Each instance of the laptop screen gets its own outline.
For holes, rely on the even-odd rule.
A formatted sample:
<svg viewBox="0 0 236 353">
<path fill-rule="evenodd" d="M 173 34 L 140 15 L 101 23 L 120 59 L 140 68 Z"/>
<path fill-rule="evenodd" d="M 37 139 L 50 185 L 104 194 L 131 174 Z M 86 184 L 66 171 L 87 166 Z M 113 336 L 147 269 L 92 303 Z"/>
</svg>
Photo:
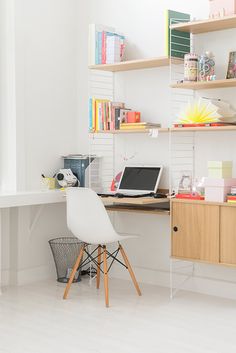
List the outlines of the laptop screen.
<svg viewBox="0 0 236 353">
<path fill-rule="evenodd" d="M 125 167 L 120 183 L 119 188 L 119 190 L 130 190 L 145 191 L 156 192 L 156 190 L 158 186 L 161 174 L 162 168 L 161 166 L 156 167 L 134 166 L 128 166 L 130 167 Z"/>
</svg>

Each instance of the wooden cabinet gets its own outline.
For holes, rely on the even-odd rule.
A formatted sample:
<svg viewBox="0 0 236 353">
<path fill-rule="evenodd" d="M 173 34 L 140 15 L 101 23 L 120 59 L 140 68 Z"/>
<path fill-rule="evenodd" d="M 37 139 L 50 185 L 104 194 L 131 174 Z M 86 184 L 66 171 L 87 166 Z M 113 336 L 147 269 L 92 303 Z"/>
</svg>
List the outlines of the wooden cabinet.
<svg viewBox="0 0 236 353">
<path fill-rule="evenodd" d="M 205 261 L 215 263 L 219 263 L 219 206 L 198 204 L 183 202 L 178 202 L 172 201 L 172 256 L 175 257 Z"/>
<path fill-rule="evenodd" d="M 220 263 L 236 265 L 236 207 L 232 207 L 222 206 L 220 210 Z"/>
</svg>

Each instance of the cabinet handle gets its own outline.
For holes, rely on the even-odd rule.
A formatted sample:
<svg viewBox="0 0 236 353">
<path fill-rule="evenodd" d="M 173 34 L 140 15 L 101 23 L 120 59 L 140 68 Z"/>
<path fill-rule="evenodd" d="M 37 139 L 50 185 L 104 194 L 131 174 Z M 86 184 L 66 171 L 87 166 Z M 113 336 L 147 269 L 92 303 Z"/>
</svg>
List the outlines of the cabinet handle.
<svg viewBox="0 0 236 353">
<path fill-rule="evenodd" d="M 174 232 L 177 232 L 178 231 L 178 227 L 176 226 L 174 226 L 173 229 Z"/>
</svg>

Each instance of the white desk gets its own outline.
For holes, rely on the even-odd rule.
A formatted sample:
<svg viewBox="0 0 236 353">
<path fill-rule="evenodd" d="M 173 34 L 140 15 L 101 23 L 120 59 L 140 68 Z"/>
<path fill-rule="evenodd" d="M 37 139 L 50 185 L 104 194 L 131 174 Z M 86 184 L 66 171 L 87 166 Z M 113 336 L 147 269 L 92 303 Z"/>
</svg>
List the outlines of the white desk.
<svg viewBox="0 0 236 353">
<path fill-rule="evenodd" d="M 2 278 L 1 280 L 2 262 L 1 254 L 2 236 L 2 230 L 3 218 L 5 214 L 3 210 L 16 207 L 16 208 L 26 206 L 34 206 L 38 205 L 40 206 L 35 214 L 32 222 L 30 225 L 30 231 L 32 231 L 40 216 L 44 205 L 51 204 L 65 203 L 66 201 L 65 192 L 58 190 L 49 190 L 47 191 L 31 191 L 27 192 L 5 193 L 0 193 L 0 294 L 1 292 L 1 286 Z"/>
<path fill-rule="evenodd" d="M 50 190 L 46 191 L 31 191 L 27 192 L 7 193 L 0 193 L 0 209 L 3 208 L 17 207 L 33 205 L 38 205 L 58 203 L 65 202 L 66 200 L 65 196 L 65 192 L 58 190 Z"/>
</svg>

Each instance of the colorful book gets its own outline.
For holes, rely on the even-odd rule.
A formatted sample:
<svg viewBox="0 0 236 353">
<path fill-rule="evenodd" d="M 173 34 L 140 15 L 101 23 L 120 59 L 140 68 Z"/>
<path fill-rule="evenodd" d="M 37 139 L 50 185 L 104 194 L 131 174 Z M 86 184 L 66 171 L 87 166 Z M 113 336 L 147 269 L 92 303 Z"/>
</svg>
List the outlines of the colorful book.
<svg viewBox="0 0 236 353">
<path fill-rule="evenodd" d="M 89 65 L 92 65 L 99 64 L 97 63 L 103 60 L 99 58 L 99 54 L 101 56 L 102 46 L 100 50 L 99 43 L 100 37 L 99 33 L 108 32 L 113 32 L 116 30 L 112 27 L 106 26 L 98 24 L 90 24 L 89 26 L 88 51 Z"/>
<path fill-rule="evenodd" d="M 166 13 L 166 55 L 169 57 L 184 58 L 184 55 L 190 52 L 190 33 L 178 31 L 176 30 L 170 30 L 170 25 L 190 21 L 190 15 L 185 13 L 175 11 L 171 10 L 167 10 Z"/>
<path fill-rule="evenodd" d="M 92 131 L 93 129 L 93 99 L 91 96 L 89 99 L 89 131 Z"/>
</svg>

